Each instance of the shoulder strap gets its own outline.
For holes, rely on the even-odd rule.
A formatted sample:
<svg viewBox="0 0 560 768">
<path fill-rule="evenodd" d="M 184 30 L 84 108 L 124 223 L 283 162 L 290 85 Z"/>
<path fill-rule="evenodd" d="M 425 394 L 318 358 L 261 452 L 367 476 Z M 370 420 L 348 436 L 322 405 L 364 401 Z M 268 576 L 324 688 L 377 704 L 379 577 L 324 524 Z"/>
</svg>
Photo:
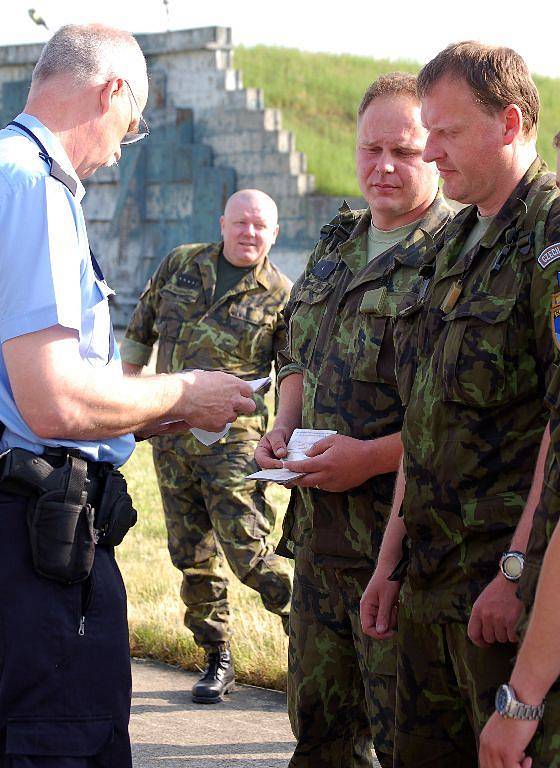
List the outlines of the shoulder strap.
<svg viewBox="0 0 560 768">
<path fill-rule="evenodd" d="M 363 211 L 353 211 L 348 205 L 346 201 L 343 201 L 338 214 L 330 223 L 323 226 L 320 232 L 320 240 L 324 246 L 324 253 L 330 253 L 339 245 L 348 240 L 352 232 L 357 221 L 363 213 Z"/>
<path fill-rule="evenodd" d="M 538 254 L 545 248 L 545 227 L 551 208 L 555 201 L 560 195 L 560 191 L 557 187 L 554 174 L 550 173 L 543 175 L 531 189 L 525 202 L 526 212 L 518 226 L 520 232 L 517 243 L 519 250 L 523 257 L 528 257 L 533 254 Z"/>
<path fill-rule="evenodd" d="M 7 125 L 14 125 L 25 133 L 35 142 L 39 149 L 39 157 L 49 165 L 50 172 L 50 176 L 63 184 L 70 192 L 75 197 L 77 190 L 77 183 L 75 179 L 64 171 L 58 162 L 50 156 L 42 143 L 34 133 L 24 125 L 16 121 L 12 121 Z"/>
</svg>

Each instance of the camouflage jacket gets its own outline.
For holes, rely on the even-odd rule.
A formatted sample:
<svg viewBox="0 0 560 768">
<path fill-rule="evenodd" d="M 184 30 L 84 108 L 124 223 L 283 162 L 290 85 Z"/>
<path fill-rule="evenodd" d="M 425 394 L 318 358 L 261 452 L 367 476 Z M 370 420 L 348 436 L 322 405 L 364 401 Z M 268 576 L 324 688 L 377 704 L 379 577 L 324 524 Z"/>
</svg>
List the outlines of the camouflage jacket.
<svg viewBox="0 0 560 768">
<path fill-rule="evenodd" d="M 425 280 L 423 300 L 412 300 L 400 310 L 395 327 L 396 364 L 400 391 L 407 408 L 402 433 L 405 455 L 406 492 L 402 508 L 410 541 L 410 560 L 402 594 L 403 607 L 416 621 L 466 621 L 476 597 L 497 572 L 500 554 L 508 547 L 529 492 L 547 413 L 543 401 L 556 353 L 550 338 L 549 320 L 551 297 L 557 284 L 555 270 L 539 268 L 537 258 L 545 245 L 560 240 L 560 202 L 553 177 L 539 159 L 534 162 L 475 247 L 461 257 L 459 253 L 478 215 L 473 205 L 465 209 L 447 226 L 440 249 L 421 270 Z"/>
<path fill-rule="evenodd" d="M 440 230 L 453 214 L 439 194 L 418 227 L 399 244 L 367 263 L 368 231 L 371 221 L 370 210 L 353 212 L 346 207 L 333 223 L 347 228 L 351 238 L 332 248 L 332 225 L 322 229 L 327 237 L 319 241 L 311 255 L 306 270 L 294 286 L 284 315 L 289 328 L 287 349 L 279 354 L 279 381 L 294 372 L 303 372 L 302 423 L 303 428 L 331 429 L 364 441 L 401 431 L 403 411 L 396 385 L 391 323 L 401 299 L 419 285 L 418 267 L 431 243 L 430 235 Z M 383 474 L 345 493 L 330 493 L 312 489 L 295 489 L 284 524 L 284 533 L 278 552 L 285 554 L 296 546 L 318 562 L 370 567 L 376 558 L 391 503 L 395 474 Z"/>
<path fill-rule="evenodd" d="M 185 369 L 223 370 L 248 380 L 268 375 L 278 349 L 285 346 L 285 328 L 281 313 L 288 298 L 291 283 L 267 258 L 214 303 L 213 297 L 216 280 L 218 258 L 223 248 L 223 243 L 184 245 L 173 250 L 161 263 L 142 294 L 130 320 L 121 348 L 123 361 L 138 365 L 147 365 L 154 343 L 158 341 L 156 372 L 161 373 L 175 372 Z M 253 415 L 238 417 L 224 442 L 259 439 L 266 430 L 267 415 L 262 396 L 256 394 L 257 410 Z M 188 435 L 192 451 L 203 452 L 203 447 Z"/>
</svg>

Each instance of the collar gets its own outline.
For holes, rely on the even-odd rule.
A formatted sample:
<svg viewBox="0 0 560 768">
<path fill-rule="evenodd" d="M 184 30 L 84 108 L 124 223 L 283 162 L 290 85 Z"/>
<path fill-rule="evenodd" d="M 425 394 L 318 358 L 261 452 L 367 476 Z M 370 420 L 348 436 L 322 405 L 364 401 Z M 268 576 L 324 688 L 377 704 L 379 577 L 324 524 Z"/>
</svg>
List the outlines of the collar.
<svg viewBox="0 0 560 768">
<path fill-rule="evenodd" d="M 273 274 L 274 276 L 273 268 L 267 256 L 254 267 L 252 271 L 246 273 L 243 279 L 254 280 L 267 290 L 271 289 Z M 201 251 L 195 258 L 196 263 L 202 268 L 204 264 L 212 263 L 214 275 L 216 275 L 217 269 L 217 261 L 219 257 L 223 252 L 224 242 L 220 242 L 210 244 Z"/>
<path fill-rule="evenodd" d="M 432 245 L 433 234 L 439 230 L 451 219 L 453 212 L 439 189 L 433 202 L 423 215 L 416 223 L 416 227 L 400 242 L 386 251 L 391 258 L 406 266 L 418 266 L 418 248 L 423 245 L 427 248 Z M 344 260 L 348 265 L 348 260 L 354 261 L 358 255 L 367 252 L 367 235 L 371 222 L 371 211 L 367 208 L 357 222 L 348 241 L 340 245 L 340 252 Z M 382 258 L 382 253 L 372 264 Z"/>
<path fill-rule="evenodd" d="M 538 178 L 549 171 L 541 156 L 537 156 L 502 207 L 495 216 L 480 241 L 480 246 L 487 249 L 493 248 L 507 228 L 526 211 L 525 200 L 529 193 L 531 187 Z M 445 240 L 446 245 L 456 238 L 462 242 L 477 220 L 477 209 L 475 205 L 470 205 L 460 212 L 456 218 L 447 229 Z"/>
<path fill-rule="evenodd" d="M 40 140 L 51 157 L 57 161 L 63 170 L 73 178 L 77 183 L 75 199 L 79 202 L 82 200 L 85 194 L 85 189 L 69 159 L 67 154 L 58 138 L 42 123 L 34 116 L 25 113 L 21 113 L 14 119 L 34 133 L 36 137 Z M 7 129 L 15 132 L 26 137 L 31 143 L 32 139 L 22 132 L 15 126 L 9 126 Z"/>
</svg>

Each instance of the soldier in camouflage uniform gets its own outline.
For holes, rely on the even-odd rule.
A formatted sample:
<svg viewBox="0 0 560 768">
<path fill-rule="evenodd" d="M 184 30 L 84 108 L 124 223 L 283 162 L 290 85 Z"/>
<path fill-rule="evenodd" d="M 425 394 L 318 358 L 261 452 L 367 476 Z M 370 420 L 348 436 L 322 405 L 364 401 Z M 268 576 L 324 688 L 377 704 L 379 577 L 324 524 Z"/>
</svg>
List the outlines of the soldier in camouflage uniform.
<svg viewBox="0 0 560 768">
<path fill-rule="evenodd" d="M 534 606 L 533 616 L 517 658 L 509 683 L 518 701 L 539 705 L 546 698 L 542 723 L 502 717 L 496 712 L 482 731 L 480 741 L 480 764 L 482 768 L 496 768 L 520 764 L 526 755 L 531 756 L 533 768 L 560 768 L 560 658 L 558 642 L 559 591 L 560 535 L 558 524 L 560 516 L 560 367 L 557 363 L 553 365 L 545 401 L 550 410 L 548 453 L 539 482 L 541 489 L 540 501 L 535 513 L 519 590 L 526 610 L 522 626 L 526 626 L 529 611 Z M 551 342 L 560 350 L 560 242 L 556 242 L 546 248 L 537 259 L 540 268 L 552 274 L 552 281 L 558 284 L 552 296 L 550 310 Z M 556 150 L 560 150 L 560 133 L 553 142 Z M 535 602 L 537 579 L 540 579 L 538 596 Z M 560 179 L 560 155 L 559 151 L 557 175 Z"/>
<path fill-rule="evenodd" d="M 381 645 L 362 635 L 359 623 L 359 600 L 376 558 L 390 506 L 395 473 L 401 453 L 400 432 L 403 414 L 395 380 L 392 322 L 401 299 L 419 282 L 418 267 L 436 234 L 452 214 L 437 190 L 437 173 L 421 159 L 426 134 L 421 125 L 415 76 L 396 73 L 375 81 L 363 97 L 358 116 L 357 169 L 361 191 L 371 207 L 356 212 L 343 205 L 337 218 L 323 231 L 304 273 L 294 286 L 285 315 L 289 328 L 288 348 L 279 356 L 280 405 L 274 428 L 261 442 L 256 457 L 262 466 L 277 467 L 294 427 L 336 430 L 338 434 L 316 444 L 304 462 L 284 462 L 288 468 L 309 473 L 297 483 L 285 521 L 281 546 L 286 554 L 295 557 L 294 593 L 290 623 L 288 692 L 290 719 L 297 743 L 289 768 L 362 768 L 373 765 L 372 744 L 383 767 L 391 767 L 396 655 L 393 642 Z"/>
<path fill-rule="evenodd" d="M 256 467 L 253 458 L 256 443 L 266 430 L 267 414 L 262 394 L 256 394 L 257 410 L 252 416 L 239 416 L 227 436 L 207 448 L 190 434 L 153 438 L 154 462 L 163 502 L 170 554 L 174 565 L 183 572 L 181 596 L 186 606 L 185 623 L 208 654 L 208 667 L 202 680 L 192 690 L 196 701 L 217 702 L 233 683 L 233 669 L 229 652 L 230 628 L 227 582 L 222 566 L 222 552 L 238 579 L 260 593 L 264 606 L 287 622 L 291 592 L 291 571 L 267 541 L 276 517 L 264 495 L 264 484 L 244 480 Z M 137 373 L 149 360 L 154 343 L 158 339 L 157 372 L 172 372 L 187 369 L 225 370 L 247 380 L 268 376 L 277 350 L 285 344 L 285 330 L 281 313 L 289 295 L 290 281 L 269 262 L 267 255 L 278 231 L 276 205 L 266 194 L 255 190 L 244 190 L 230 197 L 221 220 L 223 243 L 179 246 L 163 260 L 142 295 L 129 324 L 121 350 L 126 372 Z"/>
<path fill-rule="evenodd" d="M 539 105 L 537 90 L 522 59 L 510 50 L 466 42 L 446 48 L 419 75 L 423 120 L 429 131 L 424 159 L 436 161 L 444 179 L 444 194 L 463 203 L 472 202 L 448 226 L 421 268 L 424 284 L 403 302 L 395 326 L 397 379 L 406 411 L 403 427 L 404 473 L 399 474 L 392 514 L 383 541 L 378 566 L 361 602 L 364 631 L 383 639 L 394 622 L 391 607 L 397 600 L 400 583 L 389 578 L 400 556 L 405 527 L 409 538 L 407 570 L 400 593 L 395 768 L 426 766 L 441 768 L 477 765 L 477 742 L 481 729 L 493 709 L 496 688 L 509 677 L 517 640 L 516 627 L 521 611 L 515 575 L 505 566 L 504 552 L 521 566 L 538 494 L 530 494 L 548 416 L 542 402 L 557 355 L 550 341 L 549 317 L 552 294 L 558 290 L 555 271 L 539 267 L 540 253 L 560 239 L 560 203 L 554 179 L 536 154 L 535 142 Z"/>
</svg>

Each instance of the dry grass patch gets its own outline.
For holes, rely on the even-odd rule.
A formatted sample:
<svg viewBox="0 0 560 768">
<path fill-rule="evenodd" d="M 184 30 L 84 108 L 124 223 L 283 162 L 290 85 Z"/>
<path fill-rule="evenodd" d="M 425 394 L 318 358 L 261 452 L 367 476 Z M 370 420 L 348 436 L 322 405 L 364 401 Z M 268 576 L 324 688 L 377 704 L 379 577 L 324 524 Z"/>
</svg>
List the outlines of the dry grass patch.
<svg viewBox="0 0 560 768">
<path fill-rule="evenodd" d="M 139 521 L 118 549 L 118 558 L 128 591 L 130 640 L 132 656 L 155 658 L 192 670 L 202 665 L 204 656 L 194 643 L 191 633 L 183 627 L 183 606 L 179 596 L 181 574 L 171 564 L 167 548 L 163 513 L 149 445 L 141 443 L 123 470 L 139 515 Z M 285 690 L 287 643 L 279 618 L 265 611 L 258 595 L 236 579 L 226 566 L 230 580 L 229 593 L 232 612 L 232 623 L 235 633 L 232 643 L 237 679 L 244 683 Z M 271 501 L 279 512 L 273 540 L 277 540 L 289 493 L 276 485 L 269 489 Z"/>
</svg>

